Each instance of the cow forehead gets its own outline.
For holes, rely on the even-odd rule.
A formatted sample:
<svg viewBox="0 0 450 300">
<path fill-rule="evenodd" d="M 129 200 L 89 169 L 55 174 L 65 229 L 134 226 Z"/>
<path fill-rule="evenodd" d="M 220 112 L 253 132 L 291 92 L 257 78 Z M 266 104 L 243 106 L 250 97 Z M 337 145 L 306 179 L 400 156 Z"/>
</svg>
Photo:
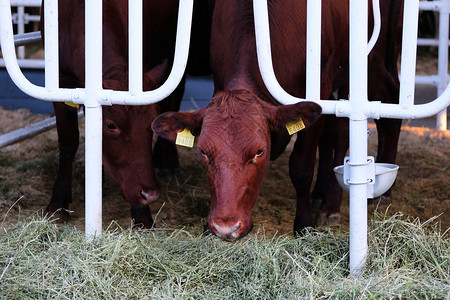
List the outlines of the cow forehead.
<svg viewBox="0 0 450 300">
<path fill-rule="evenodd" d="M 242 101 L 238 98 L 227 98 L 228 102 L 216 102 L 209 106 L 203 120 L 202 128 L 199 140 L 199 147 L 219 152 L 223 152 L 229 150 L 230 153 L 234 153 L 240 156 L 244 156 L 249 152 L 253 152 L 266 145 L 269 139 L 269 131 L 268 124 L 261 106 L 255 101 Z"/>
</svg>

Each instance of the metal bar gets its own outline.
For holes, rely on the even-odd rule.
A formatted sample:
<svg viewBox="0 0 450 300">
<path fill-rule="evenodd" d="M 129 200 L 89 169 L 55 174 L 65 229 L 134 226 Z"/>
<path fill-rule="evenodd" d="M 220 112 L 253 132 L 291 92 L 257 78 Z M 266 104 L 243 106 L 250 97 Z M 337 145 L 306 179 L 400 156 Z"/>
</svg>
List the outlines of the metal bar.
<svg viewBox="0 0 450 300">
<path fill-rule="evenodd" d="M 418 46 L 439 46 L 440 44 L 440 43 L 439 39 L 434 39 L 418 38 L 417 43 Z M 447 40 L 447 46 L 450 46 L 450 41 Z"/>
<path fill-rule="evenodd" d="M 11 0 L 10 2 L 10 6 L 19 6 L 36 7 L 40 7 L 41 5 L 41 0 Z"/>
<path fill-rule="evenodd" d="M 44 9 L 45 20 L 44 25 L 45 34 L 44 38 L 45 52 L 45 88 L 47 92 L 51 92 L 59 88 L 59 60 L 58 29 L 58 0 L 47 0 Z M 91 30 L 87 30 L 88 32 Z"/>
<path fill-rule="evenodd" d="M 103 16 L 101 0 L 85 1 L 85 26 L 86 30 L 85 37 L 85 89 L 86 93 L 84 98 L 85 110 L 85 196 L 85 234 L 88 239 L 102 235 L 102 108 L 98 100 L 98 96 L 102 90 L 102 28 L 102 22 Z"/>
<path fill-rule="evenodd" d="M 26 33 L 18 34 L 14 35 L 14 44 L 16 47 L 21 46 L 35 42 L 40 42 L 42 38 L 41 36 L 41 32 L 28 32 L 30 33 Z"/>
<path fill-rule="evenodd" d="M 38 122 L 26 127 L 18 129 L 0 136 L 0 148 L 1 148 L 17 143 L 34 136 L 52 129 L 56 127 L 56 117 L 51 117 L 51 118 Z M 83 111 L 79 110 L 78 114 L 79 119 L 83 115 Z"/>
<path fill-rule="evenodd" d="M 416 58 L 417 50 L 417 32 L 418 24 L 419 0 L 409 0 L 404 2 L 403 32 L 402 42 L 401 65 L 400 91 L 399 102 L 401 107 L 406 108 L 414 105 L 415 79 Z"/>
<path fill-rule="evenodd" d="M 420 1 L 419 6 L 421 10 L 434 11 L 438 11 L 441 9 L 441 5 L 448 0 L 444 0 L 436 1 L 438 0 L 435 0 L 431 1 Z"/>
<path fill-rule="evenodd" d="M 306 99 L 295 97 L 289 94 L 281 87 L 274 74 L 270 41 L 270 34 L 267 1 L 262 0 L 253 0 L 253 4 L 255 25 L 255 34 L 257 49 L 257 57 L 261 75 L 268 90 L 276 100 L 283 104 L 292 104 L 300 102 Z M 327 114 L 335 114 L 337 101 L 325 100 L 317 100 L 316 102 L 322 106 L 322 113 Z"/>
<path fill-rule="evenodd" d="M 193 0 L 180 1 L 178 16 L 178 23 L 175 54 L 172 69 L 168 78 L 164 84 L 157 89 L 134 94 L 123 91 L 111 91 L 105 90 L 99 91 L 99 97 L 98 101 L 103 105 L 119 104 L 124 105 L 143 105 L 155 103 L 169 96 L 176 88 L 183 77 L 187 63 L 192 20 Z M 69 100 L 78 104 L 83 104 L 85 93 L 84 89 L 67 89 L 61 88 L 54 90 L 48 90 L 42 87 L 32 84 L 23 74 L 17 62 L 13 40 L 10 5 L 8 0 L 0 0 L 0 11 L 1 43 L 2 51 L 6 67 L 11 78 L 16 85 L 24 92 L 32 97 L 47 101 L 65 101 Z M 87 29 L 87 34 L 91 31 Z"/>
<path fill-rule="evenodd" d="M 349 147 L 350 159 L 350 214 L 349 218 L 350 224 L 350 272 L 353 276 L 361 273 L 364 267 L 367 254 L 367 175 L 367 118 L 363 111 L 364 104 L 368 103 L 367 86 L 368 82 L 367 78 L 368 66 L 367 50 L 368 24 L 366 17 L 368 13 L 368 5 L 367 1 L 355 0 L 350 0 L 350 43 L 349 47 L 350 63 L 350 78 L 349 101 L 351 105 L 352 111 L 350 115 L 350 143 Z"/>
<path fill-rule="evenodd" d="M 16 143 L 38 134 L 49 130 L 56 127 L 56 119 L 57 118 L 54 117 L 38 122 L 29 126 L 22 128 L 16 130 L 0 136 L 0 148 L 2 148 Z"/>
<path fill-rule="evenodd" d="M 120 91 L 103 91 L 102 99 L 107 103 L 125 105 L 141 105 L 154 103 L 166 98 L 175 90 L 183 77 L 186 68 L 188 56 L 188 52 L 190 43 L 190 36 L 192 20 L 193 4 L 193 0 L 185 0 L 180 2 L 178 13 L 177 29 L 174 59 L 171 71 L 165 83 L 155 90 L 142 92 L 133 94 L 128 92 Z"/>
<path fill-rule="evenodd" d="M 129 23 L 129 39 L 128 43 L 129 51 L 128 49 L 129 63 L 129 90 L 131 94 L 136 94 L 142 92 L 143 86 L 143 15 L 143 11 L 142 9 L 143 5 L 142 0 L 129 0 L 129 18 L 128 16 Z"/>
<path fill-rule="evenodd" d="M 372 35 L 368 43 L 367 48 L 368 48 L 367 53 L 369 54 L 375 45 L 380 33 L 381 29 L 381 14 L 379 0 L 373 0 L 372 3 L 372 8 L 374 20 L 374 26 Z"/>
<path fill-rule="evenodd" d="M 22 68 L 29 69 L 44 69 L 45 65 L 45 64 L 44 60 L 28 59 L 18 59 L 17 61 L 19 66 Z M 6 64 L 4 60 L 2 59 L 0 59 L 0 67 L 6 67 Z"/>
<path fill-rule="evenodd" d="M 24 6 L 20 6 L 18 7 L 17 8 L 17 13 L 18 19 L 17 26 L 18 34 L 22 34 L 25 32 L 24 15 L 25 15 Z M 25 48 L 22 46 L 21 46 L 17 48 L 18 54 L 18 58 L 23 59 L 25 58 Z"/>
<path fill-rule="evenodd" d="M 307 0 L 307 18 L 306 31 L 307 40 L 306 51 L 307 55 L 306 60 L 306 74 L 309 74 L 306 78 L 306 99 L 317 101 L 320 100 L 321 84 L 317 84 L 321 82 L 321 31 L 322 9 L 322 0 Z"/>
<path fill-rule="evenodd" d="M 449 26 L 449 5 L 448 1 L 444 1 L 441 6 L 441 10 L 439 12 L 439 44 L 438 65 L 438 69 L 439 83 L 437 87 L 438 96 L 442 94 L 447 86 L 448 80 L 448 48 Z M 443 131 L 447 130 L 447 108 L 437 114 L 436 119 L 436 128 Z"/>
</svg>

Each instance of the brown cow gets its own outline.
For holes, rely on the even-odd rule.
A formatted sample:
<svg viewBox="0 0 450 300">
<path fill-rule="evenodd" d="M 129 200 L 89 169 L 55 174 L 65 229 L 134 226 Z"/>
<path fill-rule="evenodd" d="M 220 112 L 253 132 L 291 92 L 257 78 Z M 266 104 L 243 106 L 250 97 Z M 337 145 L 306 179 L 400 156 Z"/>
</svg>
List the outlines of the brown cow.
<svg viewBox="0 0 450 300">
<path fill-rule="evenodd" d="M 103 107 L 103 162 L 106 169 L 119 184 L 125 200 L 130 203 L 132 217 L 135 223 L 147 228 L 152 226 L 153 222 L 148 204 L 158 199 L 160 195 L 160 187 L 153 170 L 153 166 L 172 169 L 178 166 L 177 150 L 172 142 L 159 138 L 154 146 L 152 159 L 152 144 L 153 132 L 150 127 L 153 120 L 161 112 L 178 110 L 184 90 L 184 79 L 168 98 L 157 104 L 142 106 L 117 106 Z M 143 91 L 155 89 L 164 82 L 168 75 L 173 60 L 178 10 L 178 0 L 153 1 L 144 0 L 144 62 Z M 118 0 L 116 1 L 103 1 L 103 88 L 122 91 L 128 89 L 128 0 Z M 84 1 L 72 0 L 61 0 L 59 4 L 60 86 L 66 88 L 84 87 L 84 60 Z M 62 103 L 54 103 L 59 141 L 60 160 L 59 169 L 50 203 L 47 208 L 47 212 L 51 213 L 59 211 L 63 220 L 69 216 L 67 210 L 72 199 L 71 189 L 73 160 L 78 147 L 79 134 L 77 116 L 77 110 Z M 197 65 L 204 62 L 198 60 Z M 191 70 L 195 67 L 190 64 Z M 197 70 L 197 73 L 205 72 Z"/>
<path fill-rule="evenodd" d="M 178 132 L 186 128 L 198 137 L 198 147 L 206 167 L 212 202 L 208 222 L 210 231 L 225 240 L 235 240 L 247 234 L 252 228 L 251 211 L 257 198 L 270 159 L 275 159 L 283 152 L 290 139 L 285 124 L 301 118 L 307 128 L 298 134 L 290 160 L 290 176 L 297 193 L 297 208 L 293 232 L 300 232 L 303 228 L 314 225 L 309 196 L 314 169 L 316 150 L 324 127 L 336 131 L 327 133 L 328 139 L 321 142 L 321 155 L 325 156 L 319 175 L 328 177 L 320 181 L 323 186 L 316 191 L 319 195 L 323 191 L 335 193 L 341 188 L 330 186 L 331 167 L 327 163 L 342 163 L 346 148 L 347 133 L 334 123 L 346 123 L 345 119 L 319 117 L 321 110 L 317 104 L 306 102 L 282 107 L 267 91 L 260 75 L 256 57 L 252 0 L 216 0 L 213 18 L 211 44 L 211 63 L 214 77 L 215 91 L 212 101 L 206 108 L 190 113 L 169 112 L 156 118 L 152 126 L 158 135 L 174 140 Z M 275 73 L 283 88 L 293 96 L 305 97 L 306 0 L 269 0 L 269 15 L 271 30 L 272 50 Z M 324 0 L 322 16 L 322 67 L 321 98 L 331 98 L 333 91 L 338 91 L 340 98 L 348 96 L 348 0 Z M 395 57 L 393 39 L 386 27 L 395 27 L 397 23 L 383 13 L 391 11 L 391 15 L 399 11 L 392 8 L 401 1 L 382 0 L 383 28 L 377 47 L 370 57 L 371 72 L 378 71 L 370 76 L 370 99 L 395 100 L 398 95 L 398 82 L 396 66 L 391 64 Z M 326 214 L 334 213 L 334 204 L 325 200 L 322 209 Z M 398 137 L 397 127 L 391 134 Z"/>
</svg>

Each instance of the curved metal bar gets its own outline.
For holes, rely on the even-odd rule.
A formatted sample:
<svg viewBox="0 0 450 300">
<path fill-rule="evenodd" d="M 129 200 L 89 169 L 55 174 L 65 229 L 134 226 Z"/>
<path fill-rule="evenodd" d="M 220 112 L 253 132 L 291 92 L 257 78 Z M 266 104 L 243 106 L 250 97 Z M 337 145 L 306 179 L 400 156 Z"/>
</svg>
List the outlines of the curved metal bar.
<svg viewBox="0 0 450 300">
<path fill-rule="evenodd" d="M 273 69 L 273 65 L 270 42 L 270 35 L 268 11 L 267 0 L 253 0 L 255 28 L 255 34 L 257 49 L 257 57 L 261 75 L 268 90 L 276 100 L 283 104 L 292 104 L 307 100 L 315 102 L 322 106 L 322 112 L 325 114 L 335 114 L 336 105 L 337 101 L 331 100 L 324 100 L 306 99 L 295 97 L 287 93 L 280 85 L 276 77 Z"/>
<path fill-rule="evenodd" d="M 379 0 L 373 0 L 372 3 L 374 19 L 374 26 L 371 38 L 370 39 L 367 46 L 368 47 L 367 52 L 367 54 L 369 54 L 375 45 L 380 33 L 381 29 L 381 17 Z"/>
<path fill-rule="evenodd" d="M 98 100 L 100 104 L 144 105 L 157 102 L 169 96 L 176 88 L 183 77 L 187 63 L 192 20 L 193 0 L 182 0 L 179 5 L 178 24 L 176 40 L 176 47 L 173 65 L 169 77 L 163 85 L 154 90 L 133 94 L 122 91 L 114 91 L 102 90 L 99 95 Z M 61 88 L 49 90 L 43 87 L 32 84 L 23 74 L 17 62 L 14 44 L 10 5 L 9 0 L 0 0 L 0 25 L 1 47 L 5 65 L 12 80 L 21 90 L 32 97 L 47 101 L 65 101 L 70 100 L 78 104 L 83 104 L 85 99 L 85 94 L 84 89 L 67 89 Z"/>
</svg>

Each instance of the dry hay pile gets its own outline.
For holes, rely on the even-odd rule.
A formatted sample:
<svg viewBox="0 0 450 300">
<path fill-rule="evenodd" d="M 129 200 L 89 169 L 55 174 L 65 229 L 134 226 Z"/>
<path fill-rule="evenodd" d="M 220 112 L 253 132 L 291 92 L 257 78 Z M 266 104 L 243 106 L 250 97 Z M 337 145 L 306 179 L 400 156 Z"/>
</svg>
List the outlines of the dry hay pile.
<svg viewBox="0 0 450 300">
<path fill-rule="evenodd" d="M 400 211 L 407 216 L 426 220 L 440 214 L 438 220 L 444 230 L 450 227 L 450 134 L 438 132 L 432 129 L 404 127 L 401 134 L 397 162 L 400 168 L 391 203 L 378 206 L 369 204 L 369 217 L 376 208 L 383 213 L 387 211 L 388 216 Z M 41 213 L 49 201 L 56 172 L 58 159 L 56 129 L 33 138 L 0 150 L 0 228 L 9 227 L 33 214 Z M 196 234 L 203 229 L 209 208 L 209 194 L 203 169 L 197 151 L 179 147 L 181 168 L 173 174 L 158 171 L 157 175 L 163 187 L 161 199 L 150 206 L 158 227 L 185 228 Z M 290 182 L 288 172 L 288 159 L 289 155 L 288 151 L 272 163 L 254 211 L 255 231 L 263 231 L 267 234 L 291 234 L 295 208 L 295 192 Z M 103 223 L 106 228 L 111 222 L 125 228 L 130 226 L 129 206 L 122 198 L 119 188 L 107 174 L 103 181 Z M 73 211 L 70 223 L 83 230 L 84 222 L 84 141 L 82 137 L 74 168 L 73 201 L 70 207 Z M 46 118 L 45 116 L 33 114 L 26 110 L 8 111 L 0 108 L 0 135 Z M 375 155 L 376 143 L 376 128 L 371 124 L 369 142 L 369 155 Z M 342 225 L 345 229 L 348 225 L 348 195 L 344 195 L 344 201 L 342 205 Z M 82 123 L 81 136 L 84 131 Z"/>
</svg>

